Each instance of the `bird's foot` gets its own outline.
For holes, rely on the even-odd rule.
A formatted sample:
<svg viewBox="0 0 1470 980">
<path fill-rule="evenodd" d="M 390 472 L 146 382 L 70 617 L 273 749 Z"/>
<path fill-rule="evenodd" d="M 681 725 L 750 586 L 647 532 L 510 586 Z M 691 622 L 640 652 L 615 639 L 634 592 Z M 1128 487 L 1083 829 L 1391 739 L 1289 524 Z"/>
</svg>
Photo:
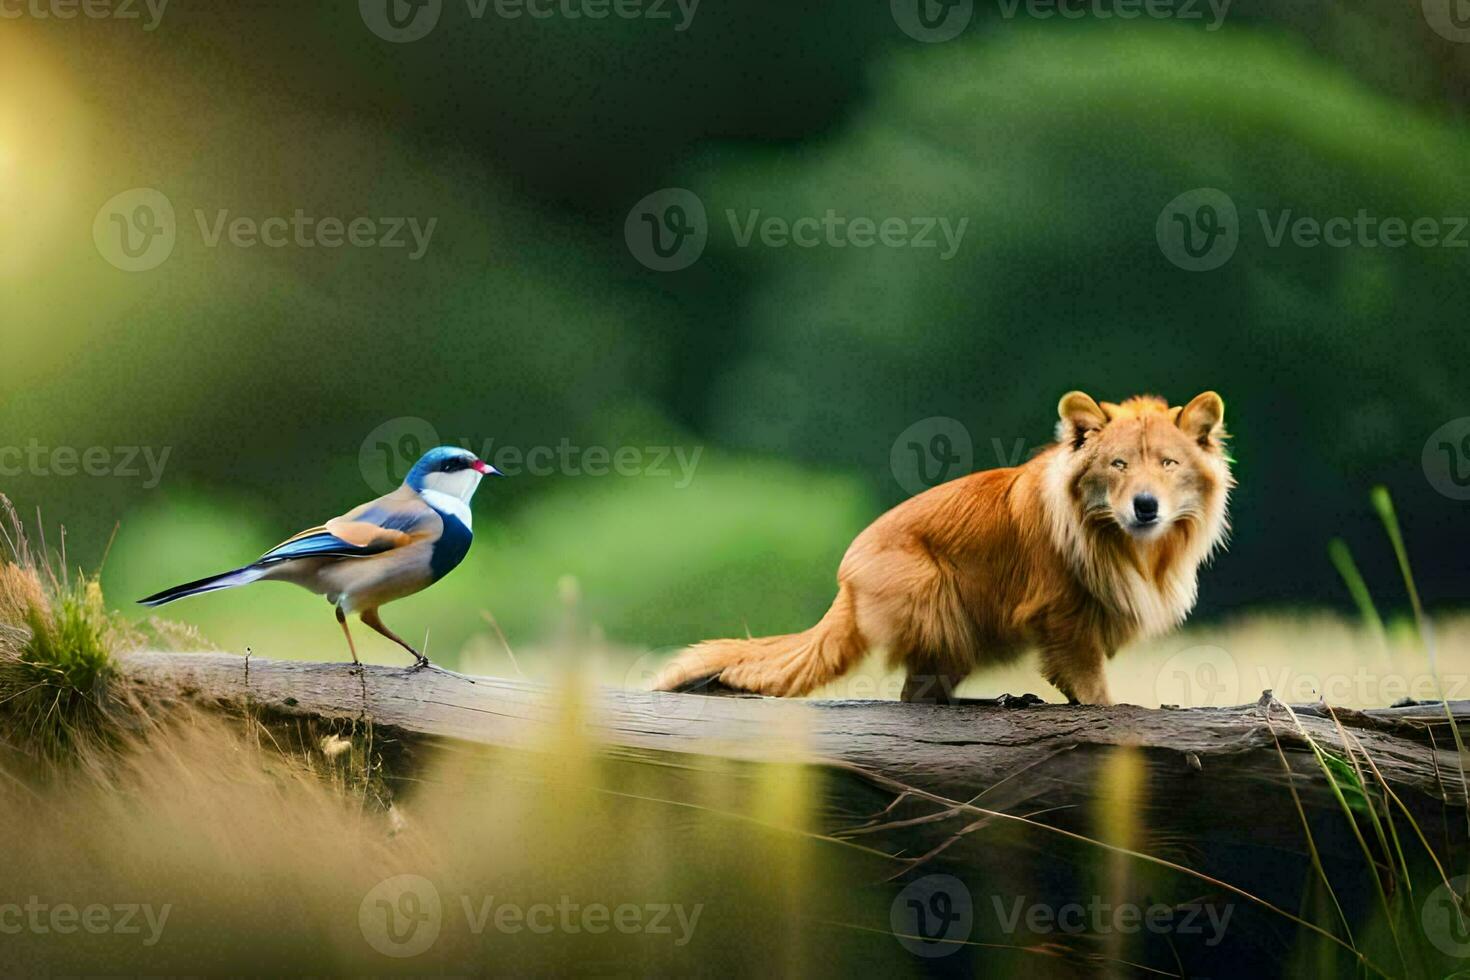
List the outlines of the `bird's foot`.
<svg viewBox="0 0 1470 980">
<path fill-rule="evenodd" d="M 414 665 L 408 668 L 408 672 L 413 673 L 423 669 L 427 669 L 463 680 L 472 684 L 476 683 L 473 678 L 430 662 L 428 658 L 420 654 Z"/>
</svg>

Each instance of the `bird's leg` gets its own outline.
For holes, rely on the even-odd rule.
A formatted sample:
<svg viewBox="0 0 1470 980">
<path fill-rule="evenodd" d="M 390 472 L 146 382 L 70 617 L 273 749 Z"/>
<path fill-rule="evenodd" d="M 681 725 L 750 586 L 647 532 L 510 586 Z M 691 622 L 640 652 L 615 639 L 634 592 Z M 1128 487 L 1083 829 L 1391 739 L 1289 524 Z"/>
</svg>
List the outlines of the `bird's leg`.
<svg viewBox="0 0 1470 980">
<path fill-rule="evenodd" d="M 380 619 L 377 609 L 366 609 L 360 615 L 361 620 L 371 628 L 401 646 L 413 655 L 416 660 L 415 668 L 429 665 L 429 659 L 390 630 Z"/>
<path fill-rule="evenodd" d="M 357 656 L 354 645 L 346 620 L 346 616 L 340 605 L 335 607 L 336 618 L 342 629 L 347 640 L 352 657 L 354 665 L 360 668 L 360 662 Z"/>
</svg>

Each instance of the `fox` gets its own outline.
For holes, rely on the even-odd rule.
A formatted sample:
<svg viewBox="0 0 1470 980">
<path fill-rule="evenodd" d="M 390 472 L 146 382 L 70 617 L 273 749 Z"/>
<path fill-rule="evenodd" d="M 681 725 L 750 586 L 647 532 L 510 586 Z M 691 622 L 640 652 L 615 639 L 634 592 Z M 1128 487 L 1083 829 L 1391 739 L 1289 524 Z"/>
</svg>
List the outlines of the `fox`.
<svg viewBox="0 0 1470 980">
<path fill-rule="evenodd" d="M 855 538 L 838 567 L 836 598 L 819 622 L 799 634 L 703 641 L 678 654 L 653 681 L 654 691 L 730 690 L 779 697 L 798 697 L 843 675 L 870 652 L 885 652 L 891 667 L 905 672 L 901 701 L 953 704 L 955 687 L 975 670 L 1038 651 L 1041 673 L 1071 704 L 1112 704 L 1104 667 L 1121 646 L 1180 626 L 1197 602 L 1199 569 L 1224 547 L 1229 532 L 1228 499 L 1233 486 L 1222 397 L 1209 390 L 1174 408 L 1157 395 L 1137 395 L 1115 404 L 1072 390 L 1058 402 L 1055 441 L 1020 465 L 975 472 L 921 492 L 884 513 Z"/>
</svg>

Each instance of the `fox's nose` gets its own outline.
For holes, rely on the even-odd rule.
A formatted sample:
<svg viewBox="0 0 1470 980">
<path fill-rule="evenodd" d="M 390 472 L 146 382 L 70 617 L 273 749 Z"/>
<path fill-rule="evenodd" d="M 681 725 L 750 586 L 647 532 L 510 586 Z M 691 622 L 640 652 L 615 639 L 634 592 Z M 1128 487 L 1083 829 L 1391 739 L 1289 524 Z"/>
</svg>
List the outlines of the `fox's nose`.
<svg viewBox="0 0 1470 980">
<path fill-rule="evenodd" d="M 1138 493 L 1133 500 L 1133 505 L 1136 519 L 1141 523 L 1150 523 L 1157 519 L 1159 508 L 1158 499 L 1150 493 Z"/>
</svg>

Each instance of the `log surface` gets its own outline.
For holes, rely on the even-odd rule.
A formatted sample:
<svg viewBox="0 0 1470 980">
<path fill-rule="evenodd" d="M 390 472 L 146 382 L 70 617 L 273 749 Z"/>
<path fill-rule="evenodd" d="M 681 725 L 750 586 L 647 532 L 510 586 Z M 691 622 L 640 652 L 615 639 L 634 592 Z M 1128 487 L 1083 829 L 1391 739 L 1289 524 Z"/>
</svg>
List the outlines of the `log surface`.
<svg viewBox="0 0 1470 980">
<path fill-rule="evenodd" d="M 627 748 L 757 759 L 798 757 L 853 766 L 943 795 L 970 793 L 1052 758 L 1081 749 L 1128 745 L 1165 753 L 1196 772 L 1208 772 L 1212 763 L 1268 750 L 1275 766 L 1262 765 L 1260 779 L 1284 780 L 1275 749 L 1278 740 L 1295 761 L 1315 765 L 1301 732 L 1333 752 L 1342 752 L 1343 733 L 1371 755 L 1387 780 L 1453 803 L 1463 799 L 1457 758 L 1443 703 L 1357 711 L 1316 704 L 1294 706 L 1296 721 L 1280 703 L 1261 702 L 1229 708 L 1159 708 L 1040 704 L 1022 697 L 944 706 L 887 701 L 793 701 L 755 697 L 724 697 L 601 689 L 591 696 L 587 722 L 602 742 Z M 132 653 L 122 658 L 123 673 L 148 689 L 206 703 L 255 707 L 287 715 L 369 720 L 380 730 L 504 747 L 535 747 L 564 714 L 564 695 L 546 686 L 502 678 L 465 678 L 442 671 L 369 666 L 355 672 L 346 665 L 274 660 L 215 653 Z M 1470 723 L 1470 700 L 1448 705 L 1459 724 Z"/>
<path fill-rule="evenodd" d="M 1081 975 L 1093 975 L 1107 937 L 1068 937 L 999 927 L 986 902 L 1026 901 L 1051 910 L 1118 894 L 1142 908 L 1161 901 L 1176 909 L 1227 908 L 1234 914 L 1224 942 L 1186 934 L 1149 935 L 1138 953 L 1152 975 L 1278 976 L 1316 936 L 1283 917 L 1314 900 L 1313 882 L 1325 874 L 1347 919 L 1361 926 L 1377 913 L 1374 870 L 1392 867 L 1396 858 L 1378 848 L 1361 807 L 1348 813 L 1309 743 L 1375 771 L 1363 779 L 1380 812 L 1388 808 L 1377 774 L 1392 788 L 1397 832 L 1408 841 L 1407 818 L 1421 828 L 1445 867 L 1463 868 L 1470 859 L 1461 764 L 1447 714 L 1463 729 L 1470 721 L 1470 702 L 1433 703 L 1360 711 L 1305 704 L 1289 709 L 1270 698 L 1233 708 L 1163 709 L 1052 705 L 1021 697 L 945 706 L 879 701 L 805 701 L 600 690 L 570 700 L 565 692 L 525 682 L 386 667 L 275 661 L 218 654 L 136 653 L 122 659 L 122 670 L 145 699 L 175 700 L 296 720 L 365 721 L 405 749 L 413 786 L 438 777 L 413 762 L 416 746 L 538 748 L 576 717 L 620 764 L 654 763 L 667 779 L 702 771 L 736 779 L 747 773 L 743 760 L 806 760 L 821 769 L 815 819 L 828 840 L 856 845 L 886 862 L 869 887 L 903 908 L 905 885 L 962 880 L 959 895 L 976 908 L 974 941 L 989 954 L 1029 942 L 1066 954 Z M 1116 831 L 1121 809 L 1134 859 L 1122 865 L 1099 839 Z M 958 976 L 982 971 L 978 945 L 941 962 Z M 1412 875 L 1429 892 L 1438 874 L 1421 850 L 1411 846 Z M 1120 772 L 1132 786 L 1121 805 L 1116 792 Z M 454 758 L 472 766 L 481 755 L 455 751 Z M 1350 956 L 1336 965 L 1359 973 Z"/>
</svg>

